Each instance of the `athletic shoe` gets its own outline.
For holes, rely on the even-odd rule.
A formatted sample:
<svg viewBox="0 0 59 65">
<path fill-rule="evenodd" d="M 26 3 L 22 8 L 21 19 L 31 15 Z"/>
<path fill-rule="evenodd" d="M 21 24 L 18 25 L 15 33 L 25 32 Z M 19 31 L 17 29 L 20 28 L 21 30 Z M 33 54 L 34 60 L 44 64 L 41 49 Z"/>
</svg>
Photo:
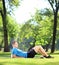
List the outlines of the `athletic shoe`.
<svg viewBox="0 0 59 65">
<path fill-rule="evenodd" d="M 39 57 L 43 59 L 44 58 L 55 58 L 53 57 L 49 55 L 50 56 L 43 56 Z"/>
<path fill-rule="evenodd" d="M 50 56 L 43 56 L 46 58 L 55 58 L 53 57 L 49 55 Z"/>
</svg>

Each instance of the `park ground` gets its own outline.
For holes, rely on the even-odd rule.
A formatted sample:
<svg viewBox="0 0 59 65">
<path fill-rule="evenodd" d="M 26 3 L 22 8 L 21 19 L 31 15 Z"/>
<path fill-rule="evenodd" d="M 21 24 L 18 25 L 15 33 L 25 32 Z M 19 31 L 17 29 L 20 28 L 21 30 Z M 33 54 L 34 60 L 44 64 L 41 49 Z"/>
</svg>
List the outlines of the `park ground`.
<svg viewBox="0 0 59 65">
<path fill-rule="evenodd" d="M 59 65 L 59 53 L 54 53 L 50 55 L 54 57 L 55 58 L 45 59 L 47 58 L 42 59 L 41 60 L 40 55 L 36 55 L 35 58 L 10 58 L 10 53 L 8 52 L 9 53 L 1 52 L 0 53 L 0 65 Z M 58 52 L 59 52 L 59 51 L 58 50 Z"/>
</svg>

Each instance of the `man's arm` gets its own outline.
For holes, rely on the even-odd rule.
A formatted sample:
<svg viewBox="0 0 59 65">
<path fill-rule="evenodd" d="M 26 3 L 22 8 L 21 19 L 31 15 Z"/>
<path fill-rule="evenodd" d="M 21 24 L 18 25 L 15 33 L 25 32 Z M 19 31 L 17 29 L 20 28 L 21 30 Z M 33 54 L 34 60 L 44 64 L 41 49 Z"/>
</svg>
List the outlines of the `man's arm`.
<svg viewBox="0 0 59 65">
<path fill-rule="evenodd" d="M 15 56 L 17 55 L 12 55 L 12 58 L 23 58 L 25 57 Z"/>
</svg>

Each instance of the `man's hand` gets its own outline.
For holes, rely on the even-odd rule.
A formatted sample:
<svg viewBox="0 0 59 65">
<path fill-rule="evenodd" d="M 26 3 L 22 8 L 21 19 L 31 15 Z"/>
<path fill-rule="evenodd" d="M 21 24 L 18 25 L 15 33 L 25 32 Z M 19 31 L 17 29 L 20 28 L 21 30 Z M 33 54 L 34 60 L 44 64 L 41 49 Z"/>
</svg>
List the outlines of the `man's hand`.
<svg viewBox="0 0 59 65">
<path fill-rule="evenodd" d="M 12 58 L 23 58 L 25 57 L 21 57 L 14 55 L 12 55 Z"/>
</svg>

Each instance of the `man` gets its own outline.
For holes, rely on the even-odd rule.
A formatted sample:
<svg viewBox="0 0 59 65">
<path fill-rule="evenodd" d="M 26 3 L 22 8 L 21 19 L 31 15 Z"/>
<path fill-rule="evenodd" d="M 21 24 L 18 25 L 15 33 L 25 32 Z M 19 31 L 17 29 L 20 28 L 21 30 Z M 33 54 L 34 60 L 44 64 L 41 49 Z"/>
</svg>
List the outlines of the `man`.
<svg viewBox="0 0 59 65">
<path fill-rule="evenodd" d="M 13 50 L 12 48 L 11 54 L 12 58 L 33 58 L 37 53 L 40 54 L 38 53 L 43 54 L 41 55 L 45 58 L 51 58 L 51 56 L 49 56 L 41 46 L 37 46 L 33 47 L 30 51 L 26 52 L 22 51 L 23 50 L 18 49 L 18 45 L 17 41 L 13 41 L 12 44 Z"/>
</svg>

